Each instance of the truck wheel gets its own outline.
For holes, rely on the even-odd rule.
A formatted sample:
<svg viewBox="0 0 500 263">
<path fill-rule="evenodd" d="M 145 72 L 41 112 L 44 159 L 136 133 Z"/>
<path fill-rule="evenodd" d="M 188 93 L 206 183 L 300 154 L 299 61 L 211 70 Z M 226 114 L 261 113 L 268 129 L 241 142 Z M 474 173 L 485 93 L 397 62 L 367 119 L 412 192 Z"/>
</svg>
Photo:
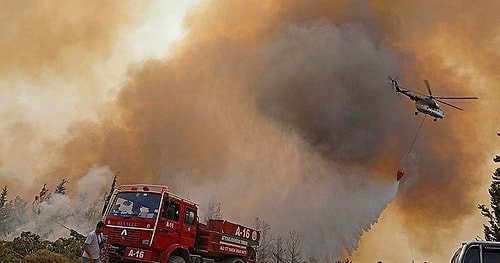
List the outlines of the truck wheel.
<svg viewBox="0 0 500 263">
<path fill-rule="evenodd" d="M 244 263 L 244 261 L 242 259 L 238 258 L 230 258 L 226 259 L 219 261 L 219 263 Z"/>
<path fill-rule="evenodd" d="M 186 263 L 184 259 L 185 258 L 183 258 L 179 256 L 177 256 L 173 255 L 169 258 L 168 263 Z"/>
</svg>

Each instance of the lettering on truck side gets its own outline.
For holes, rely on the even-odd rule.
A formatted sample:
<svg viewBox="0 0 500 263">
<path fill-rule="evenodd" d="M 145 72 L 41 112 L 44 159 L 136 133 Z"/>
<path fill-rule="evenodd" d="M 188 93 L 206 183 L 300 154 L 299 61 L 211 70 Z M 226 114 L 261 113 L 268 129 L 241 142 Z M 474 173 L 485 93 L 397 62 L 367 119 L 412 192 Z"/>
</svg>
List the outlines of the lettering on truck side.
<svg viewBox="0 0 500 263">
<path fill-rule="evenodd" d="M 222 235 L 222 241 L 226 241 L 232 243 L 238 244 L 241 245 L 248 246 L 248 241 L 237 238 L 231 237 L 232 236 Z"/>
<path fill-rule="evenodd" d="M 219 250 L 222 251 L 226 252 L 235 253 L 246 256 L 247 255 L 247 251 L 246 249 L 242 249 L 233 247 L 226 246 L 224 245 L 220 245 Z"/>
<path fill-rule="evenodd" d="M 237 227 L 235 231 L 234 236 L 240 237 L 246 239 L 254 241 L 257 241 L 258 237 L 258 232 L 255 230 L 240 226 L 241 225 L 237 225 Z"/>
<path fill-rule="evenodd" d="M 238 226 L 235 232 L 235 236 L 246 238 L 246 239 L 250 239 L 250 232 L 251 230 L 247 228 L 243 227 L 244 228 L 240 229 L 240 226 Z"/>
</svg>

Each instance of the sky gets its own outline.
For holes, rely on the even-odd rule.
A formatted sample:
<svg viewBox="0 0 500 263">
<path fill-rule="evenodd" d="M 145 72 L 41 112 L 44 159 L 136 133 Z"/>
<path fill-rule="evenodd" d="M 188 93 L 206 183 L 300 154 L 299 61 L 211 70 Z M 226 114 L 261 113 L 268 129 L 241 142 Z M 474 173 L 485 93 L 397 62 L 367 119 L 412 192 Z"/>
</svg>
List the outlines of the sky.
<svg viewBox="0 0 500 263">
<path fill-rule="evenodd" d="M 97 1 L 75 1 L 62 5 L 57 1 L 9 1 L 0 3 L 0 117 L 0 185 L 7 185 L 11 194 L 31 200 L 44 183 L 53 188 L 63 178 L 67 179 L 70 200 L 60 200 L 65 206 L 108 186 L 113 174 L 119 172 L 118 184 L 138 183 L 167 184 L 172 191 L 198 202 L 202 214 L 212 196 L 221 201 L 224 218 L 250 226 L 256 217 L 266 220 L 276 232 L 285 235 L 291 229 L 297 229 L 302 239 L 304 257 L 347 256 L 355 262 L 396 262 L 447 261 L 461 242 L 481 236 L 483 222 L 476 205 L 490 202 L 487 191 L 495 166 L 492 157 L 500 153 L 498 104 L 500 100 L 498 50 L 500 21 L 496 13 L 500 4 L 495 1 L 485 1 L 480 5 L 462 1 L 341 1 L 269 0 L 257 5 L 252 1 L 211 0 L 127 2 L 104 3 Z M 422 93 L 427 92 L 422 79 L 428 79 L 435 96 L 478 96 L 478 101 L 452 101 L 464 111 L 443 106 L 447 117 L 435 122 L 429 117 L 415 115 L 412 100 L 392 92 L 387 75 L 397 76 L 403 87 Z M 398 169 L 407 173 L 402 181 L 394 182 Z"/>
</svg>

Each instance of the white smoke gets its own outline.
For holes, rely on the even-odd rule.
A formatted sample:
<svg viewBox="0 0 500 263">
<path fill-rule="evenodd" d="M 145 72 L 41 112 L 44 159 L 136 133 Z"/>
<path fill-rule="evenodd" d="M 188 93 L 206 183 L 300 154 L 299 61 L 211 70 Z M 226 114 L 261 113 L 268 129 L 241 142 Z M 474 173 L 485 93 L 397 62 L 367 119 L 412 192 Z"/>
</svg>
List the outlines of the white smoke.
<svg viewBox="0 0 500 263">
<path fill-rule="evenodd" d="M 113 175 L 108 167 L 90 168 L 88 173 L 79 179 L 77 183 L 78 189 L 77 194 L 67 193 L 67 195 L 53 194 L 47 199 L 38 204 L 34 203 L 33 211 L 29 209 L 26 216 L 29 218 L 26 224 L 17 227 L 15 231 L 9 235 L 11 238 L 19 236 L 21 232 L 29 231 L 35 233 L 48 240 L 55 240 L 61 237 L 69 237 L 70 231 L 62 226 L 62 225 L 75 230 L 84 235 L 93 230 L 98 220 L 100 220 L 105 196 L 111 181 Z"/>
</svg>

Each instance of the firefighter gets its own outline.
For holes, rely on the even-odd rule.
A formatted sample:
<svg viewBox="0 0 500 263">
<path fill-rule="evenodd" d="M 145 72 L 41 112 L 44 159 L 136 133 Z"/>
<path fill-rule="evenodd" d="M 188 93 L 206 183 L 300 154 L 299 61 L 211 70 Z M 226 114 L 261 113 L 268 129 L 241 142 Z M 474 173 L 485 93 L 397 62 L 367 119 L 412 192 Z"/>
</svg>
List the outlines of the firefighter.
<svg viewBox="0 0 500 263">
<path fill-rule="evenodd" d="M 103 234 L 103 231 L 105 227 L 105 223 L 103 221 L 99 221 L 96 226 L 95 230 L 92 231 L 87 235 L 82 247 L 84 251 L 82 257 L 82 263 L 100 263 L 100 258 L 101 250 L 103 247 L 105 242 L 105 238 Z"/>
</svg>

